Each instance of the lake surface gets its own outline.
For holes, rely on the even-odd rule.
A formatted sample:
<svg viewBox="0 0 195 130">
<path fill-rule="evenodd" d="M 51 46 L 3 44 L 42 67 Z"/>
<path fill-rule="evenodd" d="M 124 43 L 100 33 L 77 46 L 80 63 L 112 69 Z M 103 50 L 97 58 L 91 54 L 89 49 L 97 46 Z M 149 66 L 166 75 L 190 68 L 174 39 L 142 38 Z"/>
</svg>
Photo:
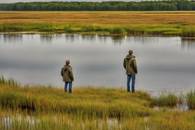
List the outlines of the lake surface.
<svg viewBox="0 0 195 130">
<path fill-rule="evenodd" d="M 190 90 L 195 87 L 195 41 L 191 41 L 183 40 L 179 37 L 125 37 L 93 36 L 72 35 L 60 34 L 51 35 L 35 34 L 14 34 L 10 35 L 6 34 L 0 34 L 0 75 L 3 75 L 8 78 L 13 78 L 23 84 L 35 84 L 54 85 L 59 87 L 63 87 L 62 79 L 60 75 L 60 71 L 63 66 L 65 59 L 70 59 L 75 77 L 74 86 L 97 86 L 114 87 L 125 88 L 126 84 L 126 76 L 122 65 L 123 59 L 127 54 L 129 49 L 133 49 L 137 58 L 138 68 L 137 83 L 136 81 L 137 88 L 149 91 L 181 91 Z"/>
</svg>

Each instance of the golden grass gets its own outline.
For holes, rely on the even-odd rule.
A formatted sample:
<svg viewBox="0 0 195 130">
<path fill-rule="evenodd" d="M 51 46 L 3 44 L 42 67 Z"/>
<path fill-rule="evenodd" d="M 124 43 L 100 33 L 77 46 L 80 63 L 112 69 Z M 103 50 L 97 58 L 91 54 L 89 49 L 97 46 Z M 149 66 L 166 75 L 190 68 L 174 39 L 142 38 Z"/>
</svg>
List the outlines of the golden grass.
<svg viewBox="0 0 195 130">
<path fill-rule="evenodd" d="M 189 37 L 195 36 L 195 12 L 141 12 L 119 11 L 81 11 L 77 12 L 77 11 L 58 12 L 54 11 L 55 12 L 43 11 L 26 11 L 20 12 L 12 11 L 8 12 L 4 11 L 0 11 L 0 32 L 49 32 L 72 33 L 97 34 L 104 35 L 169 35 L 173 35 Z"/>
<path fill-rule="evenodd" d="M 184 111 L 174 108 L 166 108 L 166 107 L 155 109 L 150 106 L 153 99 L 145 92 L 127 93 L 126 91 L 118 89 L 94 88 L 84 87 L 86 88 L 75 88 L 72 94 L 65 93 L 62 88 L 38 86 L 22 86 L 16 83 L 11 80 L 7 80 L 2 77 L 0 80 L 0 129 L 23 130 L 29 129 L 32 130 L 77 130 L 75 129 L 84 130 L 163 130 L 194 130 L 195 128 L 194 124 L 195 118 L 195 111 Z M 167 97 L 165 101 L 169 100 Z M 162 99 L 161 102 L 165 102 Z"/>
<path fill-rule="evenodd" d="M 97 117 L 102 117 L 100 118 L 106 117 L 123 118 L 131 116 L 146 116 L 150 114 L 150 110 L 145 106 L 149 106 L 150 95 L 142 92 L 138 92 L 134 94 L 130 94 L 118 89 L 92 88 L 79 88 L 75 89 L 73 95 L 64 93 L 63 89 L 43 87 L 39 86 L 29 87 L 27 86 L 23 87 L 13 86 L 9 84 L 2 83 L 4 84 L 0 84 L 0 104 L 1 108 L 6 109 L 10 109 L 15 111 L 19 110 L 20 111 L 24 111 L 35 113 L 57 113 L 68 114 L 81 117 L 90 117 L 88 118 Z"/>
<path fill-rule="evenodd" d="M 65 24 L 63 23 L 80 24 L 110 24 L 108 25 L 115 24 L 119 25 L 140 24 L 181 24 L 194 25 L 195 23 L 195 12 L 144 12 L 112 11 L 113 12 L 109 11 L 108 12 L 104 11 L 93 11 L 89 12 L 85 11 L 73 12 L 75 11 L 61 12 L 37 11 L 29 12 L 31 11 L 19 12 L 14 11 L 6 12 L 2 11 L 1 13 L 0 11 L 0 24 L 5 23 L 58 23 Z"/>
</svg>

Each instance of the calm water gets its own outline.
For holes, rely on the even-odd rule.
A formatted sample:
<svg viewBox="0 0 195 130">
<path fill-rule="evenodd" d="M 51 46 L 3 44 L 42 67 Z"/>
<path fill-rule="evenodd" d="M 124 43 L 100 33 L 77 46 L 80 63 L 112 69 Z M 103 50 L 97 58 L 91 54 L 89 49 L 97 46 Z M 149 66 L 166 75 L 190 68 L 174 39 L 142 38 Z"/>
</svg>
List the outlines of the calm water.
<svg viewBox="0 0 195 130">
<path fill-rule="evenodd" d="M 4 75 L 5 77 L 12 78 L 24 84 L 43 84 L 59 86 L 64 86 L 60 75 L 60 71 L 65 59 L 70 59 L 74 70 L 75 78 L 74 85 L 79 86 L 87 86 L 85 85 L 94 86 L 119 87 L 125 86 L 126 82 L 126 76 L 122 65 L 123 59 L 126 55 L 129 49 L 133 49 L 137 58 L 138 68 L 139 73 L 137 76 L 137 88 L 152 91 L 177 91 L 190 90 L 195 87 L 195 41 L 187 41 L 183 40 L 179 37 L 131 37 L 117 38 L 98 36 L 64 35 L 66 34 L 45 35 L 33 34 L 35 35 L 25 34 L 10 35 L 2 34 L 0 36 L 0 75 Z"/>
</svg>

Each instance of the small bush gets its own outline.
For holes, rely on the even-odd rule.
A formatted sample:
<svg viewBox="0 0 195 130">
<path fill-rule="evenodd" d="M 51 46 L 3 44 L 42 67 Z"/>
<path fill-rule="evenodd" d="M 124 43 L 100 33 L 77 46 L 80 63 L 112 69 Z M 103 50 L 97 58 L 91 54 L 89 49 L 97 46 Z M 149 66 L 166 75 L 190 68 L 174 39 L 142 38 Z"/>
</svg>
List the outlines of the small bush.
<svg viewBox="0 0 195 130">
<path fill-rule="evenodd" d="M 182 31 L 183 31 L 182 34 L 182 36 L 191 37 L 195 36 L 195 27 L 193 26 L 189 26 L 191 27 L 184 27 Z"/>
<path fill-rule="evenodd" d="M 10 86 L 18 86 L 18 84 L 15 80 L 11 79 L 7 79 L 2 76 L 0 78 L 0 84 L 6 84 Z"/>
<path fill-rule="evenodd" d="M 13 92 L 3 92 L 5 93 L 0 93 L 0 106 L 3 108 L 15 109 L 15 110 L 17 109 L 31 111 L 35 111 L 35 100 L 31 99 L 31 98 L 24 95 Z"/>
<path fill-rule="evenodd" d="M 188 93 L 187 96 L 187 104 L 189 109 L 193 109 L 194 111 L 195 107 L 195 91 L 192 91 Z"/>
<path fill-rule="evenodd" d="M 89 26 L 86 26 L 82 27 L 82 31 L 87 32 L 94 32 L 103 30 L 103 29 L 97 26 L 93 25 Z"/>
<path fill-rule="evenodd" d="M 38 27 L 39 31 L 44 32 L 48 32 L 56 30 L 54 29 L 56 28 L 52 25 L 42 24 L 43 25 L 39 25 L 39 29 Z"/>
<path fill-rule="evenodd" d="M 175 107 L 177 105 L 178 101 L 178 100 L 177 96 L 176 96 L 172 94 L 167 94 L 169 95 L 160 95 L 159 97 L 153 98 L 152 97 L 151 104 L 152 106 L 167 107 Z"/>
<path fill-rule="evenodd" d="M 25 31 L 25 27 L 23 25 L 13 24 L 1 24 L 0 27 L 0 32 L 12 32 Z"/>
<path fill-rule="evenodd" d="M 112 34 L 119 35 L 125 35 L 127 33 L 125 29 L 120 27 L 114 27 L 114 28 L 110 30 L 111 35 Z"/>
<path fill-rule="evenodd" d="M 68 25 L 64 26 L 64 32 L 69 33 L 70 33 L 74 32 L 71 26 L 72 25 Z"/>
</svg>

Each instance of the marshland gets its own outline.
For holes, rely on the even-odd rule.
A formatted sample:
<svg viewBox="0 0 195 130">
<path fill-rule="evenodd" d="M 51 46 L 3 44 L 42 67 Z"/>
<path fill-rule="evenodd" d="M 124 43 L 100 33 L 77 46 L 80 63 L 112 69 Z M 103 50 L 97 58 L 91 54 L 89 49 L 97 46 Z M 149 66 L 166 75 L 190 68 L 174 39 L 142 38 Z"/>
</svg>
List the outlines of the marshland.
<svg viewBox="0 0 195 130">
<path fill-rule="evenodd" d="M 109 88 L 93 88 L 87 87 L 74 89 L 74 94 L 65 94 L 61 88 L 42 86 L 23 86 L 13 80 L 7 80 L 1 76 L 0 85 L 0 102 L 1 110 L 0 114 L 1 120 L 0 128 L 3 129 L 21 130 L 30 129 L 34 130 L 35 129 L 43 130 L 48 129 L 66 129 L 70 130 L 81 129 L 102 129 L 106 130 L 115 129 L 125 129 L 146 130 L 144 129 L 157 130 L 163 129 L 172 130 L 194 130 L 194 125 L 195 93 L 191 92 L 185 95 L 183 99 L 178 96 L 172 94 L 162 95 L 159 97 L 152 97 L 145 92 L 138 91 L 135 93 L 126 93 L 125 90 Z M 183 110 L 178 108 L 177 105 L 180 104 L 184 98 L 187 102 L 188 110 Z"/>
<path fill-rule="evenodd" d="M 186 11 L 174 12 L 167 11 L 163 12 L 159 11 L 153 12 L 148 11 L 142 12 L 136 11 L 138 12 L 124 11 L 84 11 L 80 12 L 74 11 L 39 11 L 1 11 L 0 16 L 1 20 L 0 21 L 0 31 L 3 32 L 47 32 L 70 33 L 77 33 L 107 35 L 154 35 L 177 36 L 190 37 L 194 36 L 195 24 L 194 19 L 195 13 L 192 11 Z"/>
<path fill-rule="evenodd" d="M 0 38 L 0 129 L 5 130 L 115 130 L 195 130 L 194 122 L 195 120 L 195 82 L 194 78 L 195 74 L 195 61 L 193 60 L 195 56 L 195 15 L 194 8 L 195 5 L 193 1 L 179 1 L 145 2 L 97 2 L 91 3 L 83 2 L 60 2 L 42 3 L 40 2 L 8 4 L 0 4 Z M 136 56 L 138 67 L 138 74 L 136 78 L 136 93 L 126 93 L 126 77 L 122 62 L 129 49 L 134 50 Z M 73 84 L 73 94 L 65 93 L 63 89 L 64 84 L 60 75 L 60 71 L 64 64 L 64 59 L 70 59 L 75 77 Z"/>
</svg>

